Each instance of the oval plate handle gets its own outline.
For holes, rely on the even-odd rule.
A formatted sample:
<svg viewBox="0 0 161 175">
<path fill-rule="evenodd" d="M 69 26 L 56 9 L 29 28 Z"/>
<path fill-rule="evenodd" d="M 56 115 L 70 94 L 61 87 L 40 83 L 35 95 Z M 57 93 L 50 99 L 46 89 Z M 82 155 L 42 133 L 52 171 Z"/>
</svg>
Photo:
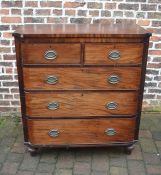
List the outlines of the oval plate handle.
<svg viewBox="0 0 161 175">
<path fill-rule="evenodd" d="M 110 102 L 108 103 L 104 106 L 108 109 L 113 110 L 117 108 L 118 106 L 119 105 L 115 102 Z"/>
<path fill-rule="evenodd" d="M 54 137 L 58 137 L 60 133 L 58 130 L 59 129 L 52 129 L 54 130 L 50 130 L 48 133 L 49 136 Z"/>
<path fill-rule="evenodd" d="M 113 136 L 116 135 L 116 130 L 113 128 L 108 128 L 105 130 L 105 134 L 109 136 Z"/>
<path fill-rule="evenodd" d="M 48 60 L 52 60 L 56 59 L 57 55 L 57 52 L 54 50 L 49 50 L 44 53 L 44 58 Z"/>
<path fill-rule="evenodd" d="M 56 84 L 58 82 L 58 78 L 55 76 L 48 76 L 46 81 L 47 81 L 48 84 Z"/>
<path fill-rule="evenodd" d="M 108 59 L 114 60 L 118 60 L 121 56 L 120 52 L 116 50 L 114 50 L 110 52 L 108 56 L 110 58 Z"/>
<path fill-rule="evenodd" d="M 107 80 L 108 80 L 108 82 L 112 84 L 116 84 L 120 82 L 120 79 L 118 75 L 113 75 L 109 76 Z"/>
<path fill-rule="evenodd" d="M 48 103 L 48 107 L 47 105 L 48 109 L 53 110 L 59 109 L 59 103 L 57 102 L 52 102 Z"/>
</svg>

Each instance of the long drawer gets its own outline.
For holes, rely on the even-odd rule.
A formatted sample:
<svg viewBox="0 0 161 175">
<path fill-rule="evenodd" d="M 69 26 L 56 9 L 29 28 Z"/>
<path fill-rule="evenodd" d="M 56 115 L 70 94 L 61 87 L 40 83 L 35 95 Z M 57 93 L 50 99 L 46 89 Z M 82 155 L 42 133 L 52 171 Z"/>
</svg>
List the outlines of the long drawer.
<svg viewBox="0 0 161 175">
<path fill-rule="evenodd" d="M 73 116 L 71 117 L 92 116 L 100 116 L 123 115 L 135 115 L 137 110 L 137 92 L 87 92 L 83 91 L 81 92 L 66 92 L 44 93 L 26 93 L 26 112 L 27 116 L 36 117 L 68 117 Z"/>
<path fill-rule="evenodd" d="M 29 89 L 48 90 L 63 90 L 61 89 L 67 90 L 72 89 L 76 90 L 83 89 L 88 89 L 92 90 L 99 89 L 103 90 L 104 89 L 116 90 L 119 89 L 137 89 L 139 88 L 141 69 L 140 67 L 115 68 L 109 67 L 107 68 L 46 68 L 24 68 L 23 71 L 24 81 L 24 85 L 25 89 Z"/>
<path fill-rule="evenodd" d="M 86 44 L 85 47 L 85 64 L 93 64 L 102 65 L 109 64 L 107 65 L 120 64 L 141 64 L 143 55 L 143 44 L 133 44 L 127 43 L 129 44 Z"/>
<path fill-rule="evenodd" d="M 36 43 L 24 43 L 26 44 L 22 44 L 22 55 L 23 63 L 26 64 L 80 64 L 80 54 L 81 48 L 80 44 L 60 44 Z"/>
<path fill-rule="evenodd" d="M 128 142 L 133 141 L 134 137 L 135 123 L 135 118 L 124 119 L 120 118 L 118 119 L 88 119 L 84 120 L 82 119 L 78 119 L 48 120 L 28 120 L 28 125 L 29 139 L 32 144 L 51 144 L 55 145 L 60 144 L 68 145 L 75 144 L 107 144 L 121 142 Z"/>
</svg>

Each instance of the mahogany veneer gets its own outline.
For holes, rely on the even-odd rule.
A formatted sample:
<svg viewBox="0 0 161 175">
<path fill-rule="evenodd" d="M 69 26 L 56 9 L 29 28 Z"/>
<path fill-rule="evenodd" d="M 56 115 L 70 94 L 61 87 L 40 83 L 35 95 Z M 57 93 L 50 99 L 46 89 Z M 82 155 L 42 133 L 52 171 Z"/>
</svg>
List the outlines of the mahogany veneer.
<svg viewBox="0 0 161 175">
<path fill-rule="evenodd" d="M 22 55 L 23 63 L 26 64 L 50 64 L 51 60 L 44 59 L 44 53 L 48 50 L 56 50 L 57 54 L 58 54 L 57 57 L 53 63 L 54 64 L 73 64 L 80 63 L 80 44 L 38 44 L 33 43 L 28 44 L 24 43 L 23 45 L 22 43 Z"/>
<path fill-rule="evenodd" d="M 85 64 L 105 64 L 109 65 L 124 64 L 140 64 L 142 60 L 143 52 L 143 44 L 136 43 L 134 44 L 129 43 L 127 44 L 118 43 L 116 44 L 86 44 L 85 47 Z M 108 59 L 107 60 L 107 56 L 111 51 L 112 50 L 118 50 L 120 51 L 121 59 L 116 60 Z"/>
<path fill-rule="evenodd" d="M 21 106 L 25 145 L 27 146 L 32 155 L 36 152 L 38 148 L 49 147 L 99 146 L 124 146 L 129 154 L 133 148 L 133 144 L 138 140 L 139 127 L 144 86 L 146 64 L 150 33 L 133 23 L 125 24 L 59 24 L 27 25 L 21 26 L 12 34 L 15 38 L 17 66 L 20 91 Z"/>
<path fill-rule="evenodd" d="M 38 144 L 36 145 L 45 144 L 56 144 L 54 145 L 61 144 L 67 145 L 76 144 L 107 144 L 115 142 L 129 142 L 133 141 L 135 126 L 135 122 L 136 122 L 135 118 L 130 118 L 132 119 L 108 119 L 110 120 L 104 119 L 78 119 L 76 120 L 72 119 L 68 119 L 60 120 L 28 120 L 29 134 L 29 138 L 33 144 Z M 54 139 L 48 135 L 45 134 L 49 132 L 49 131 L 53 129 L 54 128 L 59 128 L 60 131 L 59 136 Z M 107 126 L 109 126 L 116 129 L 117 133 L 116 135 L 112 136 L 107 136 L 105 133 Z"/>
<path fill-rule="evenodd" d="M 83 89 L 90 90 L 88 89 L 95 90 L 99 90 L 97 89 L 106 90 L 117 90 L 122 89 L 126 90 L 130 89 L 139 90 L 141 72 L 141 68 L 139 67 L 131 67 L 123 68 L 109 67 L 108 69 L 103 67 L 96 68 L 90 67 L 92 68 L 77 68 L 73 67 L 73 68 L 69 67 L 64 69 L 65 68 L 48 68 L 47 72 L 45 68 L 39 68 L 25 67 L 23 70 L 24 82 L 24 86 L 25 90 L 37 90 L 35 89 L 44 90 L 79 90 Z M 58 79 L 59 83 L 53 84 L 55 85 L 46 83 L 48 75 L 55 75 Z M 112 74 L 118 75 L 120 78 L 120 80 L 118 84 L 111 84 L 108 79 L 109 79 Z"/>
<path fill-rule="evenodd" d="M 133 91 L 135 92 L 71 92 L 65 93 L 67 92 L 45 93 L 27 93 L 25 94 L 26 98 L 26 112 L 27 116 L 36 117 L 53 117 L 53 118 L 57 116 L 60 117 L 68 117 L 70 116 L 74 118 L 77 118 L 85 116 L 104 116 L 108 117 L 111 115 L 134 115 L 138 112 L 136 111 L 137 107 L 137 92 Z M 59 103 L 59 109 L 55 110 L 49 110 L 48 107 L 48 103 L 53 102 L 51 101 L 55 101 Z M 111 102 L 115 101 L 118 105 L 118 106 L 115 110 L 107 109 L 106 106 L 107 103 Z"/>
</svg>

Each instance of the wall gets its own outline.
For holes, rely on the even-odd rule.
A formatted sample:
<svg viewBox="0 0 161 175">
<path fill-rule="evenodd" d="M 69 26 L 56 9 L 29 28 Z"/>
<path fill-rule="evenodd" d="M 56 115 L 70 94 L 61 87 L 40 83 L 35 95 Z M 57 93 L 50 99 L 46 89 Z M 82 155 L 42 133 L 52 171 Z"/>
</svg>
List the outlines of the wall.
<svg viewBox="0 0 161 175">
<path fill-rule="evenodd" d="M 17 79 L 17 74 L 15 64 L 15 51 L 13 38 L 11 33 L 15 30 L 17 26 L 22 24 L 37 23 L 106 23 L 115 21 L 118 22 L 133 20 L 139 25 L 154 33 L 151 38 L 148 62 L 148 68 L 146 74 L 146 79 L 143 110 L 161 111 L 159 104 L 161 107 L 161 0 L 107 0 L 73 1 L 49 1 L 41 0 L 30 1 L 26 0 L 18 1 L 11 1 L 1 0 L 0 17 L 0 34 L 1 38 L 0 53 L 0 111 L 4 112 L 13 111 L 19 109 L 19 93 Z"/>
</svg>

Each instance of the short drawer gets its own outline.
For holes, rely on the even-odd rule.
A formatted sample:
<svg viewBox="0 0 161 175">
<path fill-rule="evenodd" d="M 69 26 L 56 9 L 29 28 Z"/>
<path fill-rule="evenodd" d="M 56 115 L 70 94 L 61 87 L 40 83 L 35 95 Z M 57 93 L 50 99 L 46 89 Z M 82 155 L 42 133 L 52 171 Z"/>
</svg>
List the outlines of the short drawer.
<svg viewBox="0 0 161 175">
<path fill-rule="evenodd" d="M 73 92 L 69 91 L 71 92 L 39 93 L 26 93 L 26 112 L 27 116 L 34 117 L 69 117 L 73 117 L 96 116 L 100 116 L 123 115 L 132 115 L 136 114 L 137 108 L 137 92 L 82 92 Z"/>
<path fill-rule="evenodd" d="M 143 44 L 140 43 L 136 44 L 132 44 L 129 43 L 125 44 L 86 44 L 85 47 L 85 64 L 95 64 L 102 65 L 106 64 L 110 65 L 115 64 L 139 64 L 142 62 L 143 52 Z"/>
<path fill-rule="evenodd" d="M 21 53 L 24 65 L 25 64 L 79 64 L 80 62 L 80 44 L 47 44 L 33 43 L 35 44 L 28 43 L 24 43 L 26 44 L 22 44 L 22 49 Z"/>
<path fill-rule="evenodd" d="M 135 118 L 125 119 L 120 118 L 118 119 L 90 119 L 92 120 L 86 119 L 72 119 L 66 120 L 68 119 L 60 120 L 59 119 L 53 120 L 28 120 L 28 124 L 29 140 L 32 144 L 50 144 L 57 145 L 62 144 L 66 145 L 77 144 L 105 144 L 121 142 L 129 142 L 134 140 L 135 120 Z"/>
<path fill-rule="evenodd" d="M 75 89 L 77 90 L 82 89 L 86 89 L 93 90 L 102 89 L 100 90 L 107 89 L 113 90 L 122 89 L 137 89 L 139 88 L 141 69 L 140 67 L 136 67 L 116 68 L 109 67 L 107 68 L 48 68 L 46 72 L 46 68 L 25 68 L 23 69 L 24 77 L 24 83 L 25 89 L 49 90 L 59 90 L 66 89 L 64 90 Z"/>
</svg>

